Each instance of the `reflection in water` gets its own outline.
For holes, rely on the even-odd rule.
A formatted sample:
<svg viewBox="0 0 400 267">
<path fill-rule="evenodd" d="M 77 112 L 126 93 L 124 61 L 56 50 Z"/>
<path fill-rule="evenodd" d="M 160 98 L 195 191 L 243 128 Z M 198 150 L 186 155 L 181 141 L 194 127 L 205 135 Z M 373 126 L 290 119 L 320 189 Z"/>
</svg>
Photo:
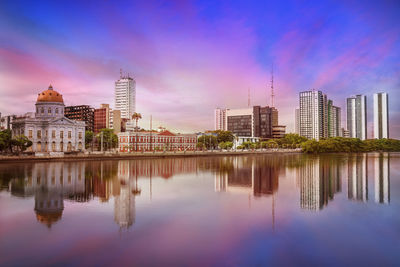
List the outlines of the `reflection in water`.
<svg viewBox="0 0 400 267">
<path fill-rule="evenodd" d="M 389 175 L 390 168 L 389 164 L 390 158 L 387 152 L 382 154 L 379 154 L 379 156 L 376 156 L 374 160 L 375 162 L 374 166 L 375 168 L 375 202 L 388 204 L 390 201 L 390 179 L 389 181 L 390 173 Z"/>
<path fill-rule="evenodd" d="M 368 201 L 368 180 L 367 182 L 368 174 L 368 158 L 367 154 L 363 154 L 359 155 L 354 155 L 349 157 L 348 166 L 348 198 L 351 200 L 356 200 L 364 202 Z"/>
<path fill-rule="evenodd" d="M 254 157 L 229 157 L 220 159 L 219 165 L 215 172 L 215 190 L 218 192 L 246 192 L 257 197 L 265 195 L 271 195 L 278 190 L 279 182 L 279 173 L 282 169 L 282 163 L 279 159 L 279 157 L 275 158 L 271 157 L 266 158 Z"/>
<path fill-rule="evenodd" d="M 35 206 L 34 210 L 36 215 L 37 220 L 46 225 L 50 228 L 52 224 L 61 219 L 64 208 L 64 199 L 81 202 L 89 200 L 86 193 L 85 180 L 85 164 L 81 163 L 53 163 L 51 164 L 39 163 L 32 166 L 32 169 L 25 168 L 25 175 L 24 179 L 14 179 L 11 183 L 11 191 L 12 195 L 24 197 L 34 196 L 35 200 Z"/>
<path fill-rule="evenodd" d="M 328 202 L 334 199 L 334 194 L 341 192 L 341 183 L 340 166 L 338 161 L 322 158 L 310 158 L 304 162 L 304 165 L 298 168 L 298 181 L 300 189 L 300 207 L 303 209 L 318 211 L 328 204 Z"/>
<path fill-rule="evenodd" d="M 142 191 L 139 182 L 149 184 L 149 196 L 152 197 L 152 179 L 156 177 L 160 179 L 169 179 L 178 174 L 205 172 L 213 173 L 215 181 L 215 192 L 243 192 L 252 197 L 272 196 L 272 213 L 275 207 L 275 196 L 279 188 L 280 179 L 286 175 L 286 170 L 293 170 L 296 174 L 296 180 L 300 195 L 300 208 L 307 210 L 318 211 L 326 207 L 336 194 L 342 191 L 342 174 L 345 169 L 348 174 L 348 200 L 368 201 L 368 160 L 374 161 L 375 202 L 390 204 L 390 187 L 389 158 L 388 154 L 378 154 L 369 158 L 365 153 L 346 157 L 295 155 L 254 156 L 195 158 L 184 158 L 108 161 L 40 163 L 11 166 L 0 165 L 0 190 L 9 190 L 13 196 L 28 197 L 34 196 L 35 204 L 34 209 L 37 220 L 50 228 L 53 224 L 62 218 L 64 207 L 64 200 L 79 202 L 86 202 L 95 198 L 102 203 L 114 198 L 114 222 L 122 229 L 128 229 L 135 223 L 136 213 L 135 204 Z"/>
</svg>

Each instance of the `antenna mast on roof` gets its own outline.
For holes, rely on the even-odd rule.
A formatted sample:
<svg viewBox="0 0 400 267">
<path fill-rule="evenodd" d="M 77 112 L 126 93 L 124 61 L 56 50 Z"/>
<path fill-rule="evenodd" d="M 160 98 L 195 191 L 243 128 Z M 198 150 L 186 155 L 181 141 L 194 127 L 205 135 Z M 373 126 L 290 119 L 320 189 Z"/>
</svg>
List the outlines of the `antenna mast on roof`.
<svg viewBox="0 0 400 267">
<path fill-rule="evenodd" d="M 250 88 L 248 88 L 248 106 L 249 108 L 251 104 L 250 97 Z"/>
<path fill-rule="evenodd" d="M 273 65 L 272 63 L 271 72 L 271 107 L 274 107 L 274 88 L 273 84 L 274 80 L 273 71 Z"/>
<path fill-rule="evenodd" d="M 120 78 L 122 78 L 122 68 L 120 68 Z"/>
</svg>

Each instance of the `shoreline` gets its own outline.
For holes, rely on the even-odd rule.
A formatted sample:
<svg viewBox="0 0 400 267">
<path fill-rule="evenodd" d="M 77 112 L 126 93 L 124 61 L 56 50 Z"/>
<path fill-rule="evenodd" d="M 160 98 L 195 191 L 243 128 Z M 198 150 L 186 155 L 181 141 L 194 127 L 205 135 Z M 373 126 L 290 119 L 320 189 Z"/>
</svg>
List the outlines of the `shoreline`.
<svg viewBox="0 0 400 267">
<path fill-rule="evenodd" d="M 87 161 L 94 160 L 110 160 L 133 159 L 154 159 L 176 157 L 196 157 L 219 156 L 253 155 L 267 154 L 282 153 L 303 153 L 298 149 L 278 149 L 280 150 L 249 151 L 228 151 L 224 152 L 218 151 L 208 151 L 204 152 L 200 151 L 192 152 L 163 152 L 123 153 L 103 153 L 74 155 L 54 156 L 0 156 L 0 164 L 9 163 L 27 162 L 68 161 L 72 161 L 83 160 Z"/>
</svg>

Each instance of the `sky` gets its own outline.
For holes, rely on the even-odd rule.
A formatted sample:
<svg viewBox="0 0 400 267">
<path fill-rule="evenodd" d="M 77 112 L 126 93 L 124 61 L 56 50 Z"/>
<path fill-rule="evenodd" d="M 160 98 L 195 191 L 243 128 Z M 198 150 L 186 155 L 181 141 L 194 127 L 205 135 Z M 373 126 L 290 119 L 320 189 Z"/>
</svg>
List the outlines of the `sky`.
<svg viewBox="0 0 400 267">
<path fill-rule="evenodd" d="M 174 131 L 189 132 L 213 129 L 215 107 L 238 108 L 247 107 L 249 89 L 252 105 L 270 105 L 271 66 L 274 66 L 275 105 L 279 111 L 279 123 L 287 126 L 288 133 L 294 130 L 294 109 L 299 105 L 298 93 L 310 89 L 322 90 L 338 106 L 342 108 L 342 126 L 345 127 L 345 99 L 356 94 L 365 94 L 367 98 L 368 120 L 368 135 L 371 136 L 373 124 L 372 99 L 374 92 L 387 92 L 389 96 L 390 136 L 400 139 L 400 1 L 158 1 L 13 1 L 0 1 L 0 111 L 3 115 L 33 112 L 37 95 L 51 84 L 63 97 L 66 105 L 88 104 L 96 108 L 102 103 L 114 104 L 114 83 L 119 77 L 121 69 L 136 79 L 137 111 L 144 117 L 138 124 L 148 129 L 150 114 L 153 119 L 153 128 L 162 125 Z"/>
</svg>

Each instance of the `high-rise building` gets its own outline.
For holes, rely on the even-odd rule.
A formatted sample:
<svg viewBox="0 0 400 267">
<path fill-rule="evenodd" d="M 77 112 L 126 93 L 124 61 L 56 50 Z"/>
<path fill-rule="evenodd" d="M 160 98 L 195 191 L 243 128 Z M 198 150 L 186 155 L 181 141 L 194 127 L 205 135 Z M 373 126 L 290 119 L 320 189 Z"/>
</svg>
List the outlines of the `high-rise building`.
<svg viewBox="0 0 400 267">
<path fill-rule="evenodd" d="M 255 106 L 251 108 L 241 109 L 230 109 L 226 110 L 226 124 L 225 128 L 229 131 L 236 135 L 240 137 L 245 137 L 272 138 L 272 118 L 273 108 L 267 107 Z"/>
<path fill-rule="evenodd" d="M 367 139 L 367 107 L 366 96 L 362 95 L 357 95 L 353 97 L 347 98 L 347 129 L 349 132 L 351 138 L 358 138 L 362 140 Z"/>
<path fill-rule="evenodd" d="M 314 139 L 319 140 L 320 138 L 324 138 L 328 137 L 328 111 L 327 96 L 320 91 L 311 90 L 313 91 L 308 91 L 300 92 L 300 113 L 299 117 L 300 135 L 310 139 Z"/>
<path fill-rule="evenodd" d="M 214 117 L 215 122 L 214 129 L 217 130 L 226 130 L 225 125 L 226 127 L 226 110 L 228 109 L 222 108 L 216 108 L 215 111 L 215 119 Z"/>
<path fill-rule="evenodd" d="M 65 117 L 70 118 L 68 119 L 83 121 L 86 123 L 85 130 L 88 131 L 93 131 L 94 129 L 94 108 L 93 108 L 88 105 L 80 105 L 78 106 L 69 106 L 65 107 L 65 112 L 64 110 Z"/>
<path fill-rule="evenodd" d="M 109 104 L 102 104 L 101 103 L 100 108 L 94 110 L 94 131 L 95 133 L 99 133 L 101 129 L 109 128 L 110 120 L 110 109 Z"/>
<path fill-rule="evenodd" d="M 300 134 L 300 110 L 301 109 L 297 108 L 295 110 L 295 132 L 296 134 Z"/>
<path fill-rule="evenodd" d="M 375 93 L 373 97 L 374 103 L 374 138 L 379 139 L 385 138 L 389 138 L 389 123 L 388 116 L 389 118 L 388 109 L 388 94 L 386 93 Z"/>
<path fill-rule="evenodd" d="M 136 81 L 128 75 L 127 76 L 123 76 L 121 71 L 120 79 L 115 82 L 115 109 L 121 111 L 121 118 L 131 119 L 133 114 L 136 110 Z"/>
<path fill-rule="evenodd" d="M 328 137 L 336 137 L 340 136 L 341 124 L 341 110 L 340 108 L 333 105 L 333 101 L 332 100 L 328 100 Z"/>
</svg>

